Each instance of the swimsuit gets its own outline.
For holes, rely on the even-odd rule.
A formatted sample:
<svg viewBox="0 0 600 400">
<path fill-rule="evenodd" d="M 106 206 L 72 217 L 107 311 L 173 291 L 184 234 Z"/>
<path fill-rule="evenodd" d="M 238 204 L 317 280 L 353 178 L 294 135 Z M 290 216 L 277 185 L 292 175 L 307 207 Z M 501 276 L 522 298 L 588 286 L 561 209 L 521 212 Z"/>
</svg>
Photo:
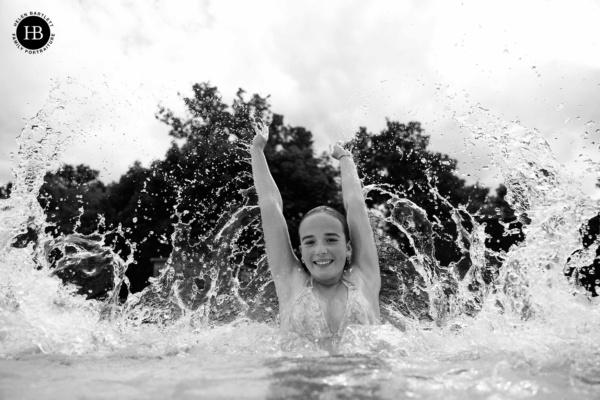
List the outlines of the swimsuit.
<svg viewBox="0 0 600 400">
<path fill-rule="evenodd" d="M 342 282 L 347 288 L 348 293 L 345 310 L 340 323 L 338 331 L 334 333 L 330 332 L 329 327 L 320 303 L 312 289 L 312 276 L 308 283 L 298 295 L 280 314 L 280 327 L 283 332 L 293 332 L 311 341 L 324 345 L 330 344 L 335 345 L 339 342 L 345 329 L 350 325 L 380 325 L 380 320 L 363 294 L 349 281 L 342 277 Z"/>
</svg>

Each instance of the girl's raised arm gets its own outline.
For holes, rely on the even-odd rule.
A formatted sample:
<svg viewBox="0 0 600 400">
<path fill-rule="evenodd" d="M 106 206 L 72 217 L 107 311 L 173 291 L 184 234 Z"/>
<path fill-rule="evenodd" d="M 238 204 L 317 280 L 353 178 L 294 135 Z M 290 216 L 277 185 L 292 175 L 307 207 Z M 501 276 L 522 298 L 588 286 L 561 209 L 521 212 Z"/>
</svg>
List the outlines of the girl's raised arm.
<svg viewBox="0 0 600 400">
<path fill-rule="evenodd" d="M 270 270 L 273 277 L 280 303 L 286 303 L 289 299 L 295 278 L 294 271 L 299 271 L 300 263 L 293 251 L 286 222 L 283 215 L 282 197 L 271 175 L 263 152 L 268 139 L 268 127 L 261 123 L 257 124 L 253 119 L 252 124 L 255 134 L 251 149 L 252 169 L 255 187 L 257 192 L 266 246 L 267 258 Z"/>
<path fill-rule="evenodd" d="M 378 293 L 381 285 L 381 279 L 378 256 L 373 233 L 369 220 L 365 203 L 362 192 L 362 185 L 357 173 L 357 170 L 350 152 L 336 144 L 333 149 L 332 156 L 337 159 L 340 163 L 343 197 L 343 201 L 350 233 L 350 237 L 352 248 L 352 266 L 360 271 L 366 285 L 376 293 Z"/>
</svg>

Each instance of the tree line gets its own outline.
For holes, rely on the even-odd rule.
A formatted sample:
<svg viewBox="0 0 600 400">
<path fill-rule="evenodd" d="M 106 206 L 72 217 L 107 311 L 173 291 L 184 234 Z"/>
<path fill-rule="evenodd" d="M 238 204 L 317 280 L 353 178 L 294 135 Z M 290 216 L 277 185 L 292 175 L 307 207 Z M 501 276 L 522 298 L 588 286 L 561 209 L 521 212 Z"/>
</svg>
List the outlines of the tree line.
<svg viewBox="0 0 600 400">
<path fill-rule="evenodd" d="M 230 106 L 224 102 L 216 86 L 202 83 L 193 85 L 193 96 L 183 98 L 188 114 L 178 117 L 170 109 L 160 108 L 155 117 L 169 126 L 173 140 L 163 159 L 153 161 L 147 168 L 136 161 L 118 181 L 106 184 L 99 180 L 99 172 L 87 165 L 65 165 L 57 172 L 47 174 L 39 194 L 39 203 L 46 210 L 50 234 L 56 237 L 77 232 L 85 235 L 97 232 L 106 234 L 108 241 L 123 258 L 133 251 L 136 264 L 127 269 L 132 292 L 141 291 L 147 284 L 152 272 L 150 258 L 168 257 L 172 250 L 174 224 L 183 223 L 191 227 L 190 236 L 201 238 L 216 228 L 218 220 L 244 202 L 252 185 L 248 148 L 254 134 L 250 128 L 250 115 L 270 120 L 269 139 L 265 154 L 272 175 L 280 190 L 294 248 L 298 247 L 298 224 L 303 214 L 317 205 L 328 205 L 343 211 L 339 174 L 326 153 L 315 154 L 312 134 L 307 128 L 285 125 L 283 116 L 272 112 L 268 97 L 250 96 L 240 88 Z M 442 266 L 454 266 L 462 275 L 469 268 L 459 263 L 464 250 L 457 243 L 460 229 L 469 229 L 469 221 L 486 222 L 486 247 L 495 250 L 506 250 L 521 239 L 523 234 L 506 235 L 503 224 L 516 223 L 513 211 L 504 199 L 507 190 L 501 186 L 493 192 L 479 184 L 471 185 L 456 175 L 457 161 L 446 154 L 430 151 L 429 138 L 418 121 L 405 123 L 388 120 L 385 127 L 380 133 L 369 132 L 364 126 L 359 128 L 354 138 L 349 144 L 364 184 L 388 189 L 396 195 L 410 200 L 424 210 L 428 221 L 414 222 L 431 224 L 436 257 Z M 367 206 L 385 215 L 392 212 L 386 190 L 371 190 L 367 199 Z M 382 226 L 383 232 L 407 253 L 411 252 L 406 234 L 392 224 Z M 469 215 L 459 227 L 452 215 L 457 212 Z M 0 197 L 6 197 L 11 193 L 9 184 L 0 189 Z M 121 235 L 113 233 L 120 225 Z M 133 249 L 127 242 L 136 244 Z"/>
</svg>

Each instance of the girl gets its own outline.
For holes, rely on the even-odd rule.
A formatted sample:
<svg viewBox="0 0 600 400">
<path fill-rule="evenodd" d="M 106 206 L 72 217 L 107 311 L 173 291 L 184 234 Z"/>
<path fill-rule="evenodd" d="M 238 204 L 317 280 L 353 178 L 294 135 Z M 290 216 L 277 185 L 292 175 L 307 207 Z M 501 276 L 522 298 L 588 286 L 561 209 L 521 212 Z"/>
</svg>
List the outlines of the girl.
<svg viewBox="0 0 600 400">
<path fill-rule="evenodd" d="M 340 162 L 344 206 L 347 217 L 330 207 L 322 206 L 309 211 L 303 218 L 299 227 L 301 261 L 294 255 L 283 211 L 281 195 L 271 175 L 263 152 L 268 139 L 268 126 L 251 120 L 255 135 L 251 151 L 253 177 L 259 200 L 269 268 L 273 277 L 279 302 L 281 328 L 283 332 L 295 333 L 334 353 L 348 325 L 380 325 L 379 298 L 381 279 L 377 251 L 361 189 L 361 184 L 350 152 L 335 144 L 331 156 Z"/>
</svg>

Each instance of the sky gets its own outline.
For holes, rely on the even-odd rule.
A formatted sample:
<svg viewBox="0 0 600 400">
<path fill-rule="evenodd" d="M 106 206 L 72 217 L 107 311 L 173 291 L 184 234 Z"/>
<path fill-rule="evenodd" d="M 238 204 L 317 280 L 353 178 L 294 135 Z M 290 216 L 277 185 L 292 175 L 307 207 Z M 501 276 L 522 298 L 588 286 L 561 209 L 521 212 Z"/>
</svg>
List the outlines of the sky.
<svg viewBox="0 0 600 400">
<path fill-rule="evenodd" d="M 489 161 L 493 149 L 461 129 L 453 117 L 478 104 L 504 120 L 517 122 L 540 131 L 565 169 L 581 174 L 583 191 L 600 199 L 600 189 L 596 188 L 600 157 L 600 1 L 452 1 L 272 1 L 198 0 L 168 1 L 10 1 L 0 0 L 0 72 L 0 185 L 12 180 L 11 153 L 18 151 L 16 139 L 26 120 L 43 108 L 52 92 L 65 98 L 65 110 L 58 118 L 72 129 L 62 159 L 68 164 L 84 163 L 99 171 L 104 182 L 116 181 L 137 159 L 144 165 L 163 157 L 171 142 L 167 126 L 154 118 L 160 104 L 183 115 L 181 96 L 189 94 L 194 83 L 209 82 L 217 87 L 228 104 L 239 89 L 269 97 L 272 111 L 283 115 L 287 124 L 307 127 L 313 134 L 317 151 L 324 151 L 330 143 L 351 138 L 361 125 L 376 134 L 385 126 L 386 118 L 402 122 L 419 121 L 431 137 L 431 149 L 452 155 L 459 161 L 458 174 L 468 180 L 494 187 L 503 179 Z M 18 16 L 33 11 L 44 12 L 52 21 L 55 40 L 43 54 L 25 54 L 11 41 Z"/>
</svg>

